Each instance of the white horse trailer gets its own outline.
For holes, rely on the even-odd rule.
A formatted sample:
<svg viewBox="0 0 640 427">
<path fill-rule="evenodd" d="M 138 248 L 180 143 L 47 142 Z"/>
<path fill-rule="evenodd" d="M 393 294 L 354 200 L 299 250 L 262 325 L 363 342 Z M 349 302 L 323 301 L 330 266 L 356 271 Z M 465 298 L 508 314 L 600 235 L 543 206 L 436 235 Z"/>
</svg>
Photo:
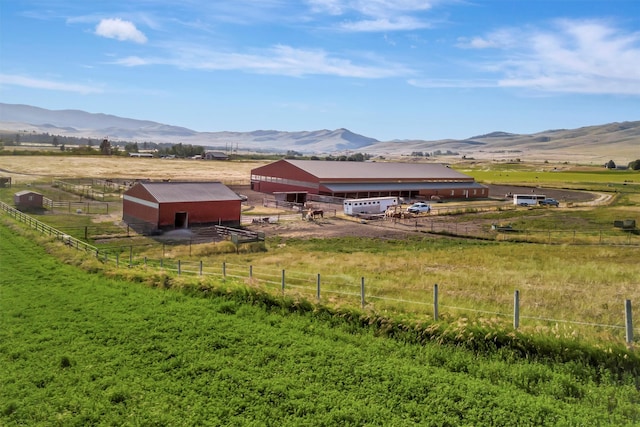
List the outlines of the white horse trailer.
<svg viewBox="0 0 640 427">
<path fill-rule="evenodd" d="M 399 204 L 399 197 L 375 197 L 373 198 L 345 199 L 343 203 L 344 213 L 351 216 L 361 214 L 380 214 L 385 213 L 388 207 Z"/>
<path fill-rule="evenodd" d="M 547 197 L 545 195 L 533 194 L 513 194 L 513 201 L 514 205 L 523 206 L 535 206 L 539 204 L 539 201 L 543 200 Z"/>
</svg>

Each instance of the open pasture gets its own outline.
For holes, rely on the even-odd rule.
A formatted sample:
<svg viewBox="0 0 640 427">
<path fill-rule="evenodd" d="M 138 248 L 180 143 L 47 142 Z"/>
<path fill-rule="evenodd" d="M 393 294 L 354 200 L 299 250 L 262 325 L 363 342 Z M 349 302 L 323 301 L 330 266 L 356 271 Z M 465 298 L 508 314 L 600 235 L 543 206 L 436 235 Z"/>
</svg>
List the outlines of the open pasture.
<svg viewBox="0 0 640 427">
<path fill-rule="evenodd" d="M 630 375 L 616 376 L 578 362 L 547 364 L 513 356 L 507 349 L 483 355 L 457 347 L 428 342 L 423 344 L 377 336 L 374 328 L 364 328 L 339 316 L 294 309 L 266 298 L 249 303 L 238 293 L 222 290 L 217 296 L 148 287 L 88 272 L 60 262 L 30 238 L 10 229 L 11 223 L 0 222 L 0 262 L 4 272 L 0 276 L 2 328 L 0 332 L 0 424 L 5 426 L 94 425 L 569 425 L 632 426 L 640 422 L 640 396 Z"/>
<path fill-rule="evenodd" d="M 456 170 L 474 177 L 479 182 L 491 184 L 500 184 L 523 185 L 534 187 L 568 188 L 585 189 L 595 191 L 609 191 L 640 192 L 640 172 L 631 170 L 610 170 L 603 167 L 586 167 L 577 165 L 555 164 L 499 163 L 485 162 L 472 164 L 461 163 L 453 166 Z"/>
<path fill-rule="evenodd" d="M 490 236 L 490 223 L 508 223 L 521 232 L 495 236 L 500 240 L 531 240 L 542 244 L 436 239 L 419 229 L 389 234 L 385 231 L 332 218 L 314 224 L 319 231 L 312 236 L 322 236 L 322 228 L 341 238 L 306 238 L 303 229 L 293 239 L 267 233 L 267 253 L 223 254 L 204 245 L 175 246 L 168 250 L 152 240 L 133 238 L 123 231 L 113 231 L 120 214 L 90 216 L 61 213 L 46 216 L 45 221 L 80 239 L 90 233 L 101 238 L 97 245 L 105 250 L 137 258 L 176 260 L 219 266 L 224 262 L 248 271 L 249 265 L 278 274 L 282 270 L 309 276 L 306 297 L 314 298 L 314 276 L 321 273 L 331 287 L 329 277 L 344 277 L 357 288 L 360 278 L 365 276 L 374 309 L 408 313 L 420 317 L 431 315 L 432 286 L 437 283 L 441 289 L 442 316 L 449 319 L 464 317 L 483 322 L 509 324 L 514 291 L 519 290 L 522 296 L 522 315 L 532 318 L 532 322 L 522 322 L 521 329 L 579 338 L 621 342 L 624 338 L 624 300 L 639 301 L 640 249 L 625 235 L 613 227 L 614 220 L 638 217 L 639 193 L 630 191 L 617 194 L 612 205 L 564 209 L 515 209 L 480 214 L 472 212 L 440 218 L 463 228 L 470 224 L 481 224 Z M 40 178 L 62 176 L 77 179 L 95 169 L 100 177 L 141 177 L 183 179 L 248 179 L 249 170 L 261 162 L 224 162 L 92 157 L 50 158 L 46 156 L 22 157 L 0 156 L 0 161 L 12 161 L 1 168 L 23 173 L 30 169 Z M 632 177 L 626 172 L 597 169 L 590 171 L 544 171 L 552 186 L 562 182 L 550 180 L 569 173 L 568 184 L 589 189 L 629 183 Z M 536 165 L 512 164 L 519 183 L 532 179 Z M 491 173 L 492 179 L 501 179 L 508 165 L 496 164 L 495 170 L 465 169 L 465 173 Z M 602 229 L 621 234 L 603 246 Z M 338 227 L 347 230 L 335 234 Z M 110 240 L 101 237 L 113 234 Z"/>
<path fill-rule="evenodd" d="M 0 160 L 0 176 L 10 176 L 15 183 L 30 183 L 55 179 L 98 178 L 145 179 L 197 180 L 248 183 L 251 169 L 264 165 L 265 161 L 211 161 L 184 159 L 137 158 L 105 156 L 44 156 L 40 155 L 26 156 L 15 156 L 1 155 Z"/>
</svg>

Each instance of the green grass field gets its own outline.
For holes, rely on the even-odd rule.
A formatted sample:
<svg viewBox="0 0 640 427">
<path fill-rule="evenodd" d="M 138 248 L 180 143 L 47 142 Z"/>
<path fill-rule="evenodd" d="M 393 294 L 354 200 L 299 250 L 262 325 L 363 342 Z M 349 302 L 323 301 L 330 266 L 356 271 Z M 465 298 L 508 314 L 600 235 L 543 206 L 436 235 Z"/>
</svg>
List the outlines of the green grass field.
<svg viewBox="0 0 640 427">
<path fill-rule="evenodd" d="M 516 163 L 482 163 L 480 164 L 466 164 L 452 165 L 455 169 L 465 174 L 472 176 L 481 183 L 496 184 L 505 184 L 594 190 L 595 191 L 609 191 L 636 192 L 640 191 L 640 172 L 631 170 L 609 170 L 604 168 L 584 167 L 572 167 L 565 165 L 560 165 Z"/>
<path fill-rule="evenodd" d="M 110 278 L 61 263 L 28 235 L 11 229 L 5 220 L 0 226 L 0 317 L 0 424 L 6 426 L 46 426 L 129 425 L 133 426 L 220 425 L 423 425 L 446 426 L 470 425 L 631 426 L 640 422 L 640 395 L 631 376 L 596 368 L 580 362 L 543 363 L 517 357 L 507 349 L 482 354 L 435 342 L 420 345 L 408 340 L 379 337 L 375 330 L 321 310 L 291 310 L 291 305 L 247 300 L 241 292 L 193 292 L 156 288 Z M 210 282 L 211 289 L 225 286 Z"/>
</svg>

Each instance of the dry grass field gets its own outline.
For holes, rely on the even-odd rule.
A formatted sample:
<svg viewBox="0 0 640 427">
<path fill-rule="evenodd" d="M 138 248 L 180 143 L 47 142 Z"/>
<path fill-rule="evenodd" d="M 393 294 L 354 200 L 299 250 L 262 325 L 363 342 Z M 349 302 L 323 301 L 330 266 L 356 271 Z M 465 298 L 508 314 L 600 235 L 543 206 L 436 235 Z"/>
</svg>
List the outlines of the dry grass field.
<svg viewBox="0 0 640 427">
<path fill-rule="evenodd" d="M 88 177 L 97 178 L 196 180 L 214 180 L 231 183 L 249 182 L 251 169 L 264 165 L 267 161 L 254 161 L 232 162 L 174 159 L 154 159 L 119 157 L 93 156 L 39 156 L 0 156 L 0 177 L 11 177 L 14 183 L 27 183 L 52 179 L 84 178 Z"/>
</svg>

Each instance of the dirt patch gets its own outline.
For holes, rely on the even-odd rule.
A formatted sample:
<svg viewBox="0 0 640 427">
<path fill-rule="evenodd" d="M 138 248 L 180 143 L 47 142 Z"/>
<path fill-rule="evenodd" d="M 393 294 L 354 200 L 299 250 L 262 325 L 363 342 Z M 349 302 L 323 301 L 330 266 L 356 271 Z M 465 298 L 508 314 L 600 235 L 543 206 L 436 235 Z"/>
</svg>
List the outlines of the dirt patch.
<svg viewBox="0 0 640 427">
<path fill-rule="evenodd" d="M 351 236 L 368 238 L 401 239 L 411 236 L 420 236 L 459 235 L 483 238 L 491 236 L 490 231 L 493 219 L 489 219 L 481 212 L 463 218 L 432 214 L 409 220 L 396 221 L 382 220 L 361 221 L 357 219 L 340 215 L 341 207 L 337 205 L 321 205 L 326 211 L 339 212 L 313 221 L 305 221 L 301 219 L 246 225 L 249 230 L 265 232 L 268 237 L 279 236 L 283 238 L 330 238 Z M 572 203 L 588 204 L 606 202 L 599 194 L 579 191 L 556 189 L 535 189 L 536 193 L 555 198 L 563 204 Z M 491 198 L 500 198 L 508 194 L 525 194 L 531 192 L 531 187 L 492 185 L 490 189 Z M 233 190 L 240 192 L 248 197 L 247 203 L 261 206 L 264 199 L 272 196 L 252 191 L 248 188 L 237 187 Z M 455 202 L 437 204 L 436 211 L 441 207 L 448 207 Z"/>
</svg>

